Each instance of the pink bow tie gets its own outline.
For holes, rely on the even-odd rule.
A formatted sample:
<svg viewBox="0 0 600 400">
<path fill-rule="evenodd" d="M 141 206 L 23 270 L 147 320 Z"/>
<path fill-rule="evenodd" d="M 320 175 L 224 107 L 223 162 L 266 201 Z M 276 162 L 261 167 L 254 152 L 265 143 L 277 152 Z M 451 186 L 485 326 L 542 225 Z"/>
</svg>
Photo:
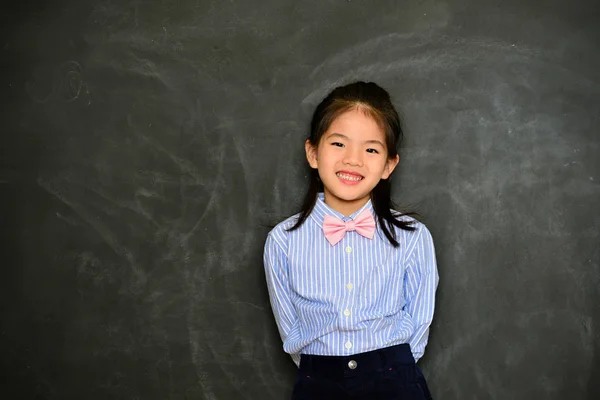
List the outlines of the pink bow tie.
<svg viewBox="0 0 600 400">
<path fill-rule="evenodd" d="M 355 231 L 359 234 L 370 239 L 374 238 L 375 225 L 375 221 L 370 211 L 365 209 L 353 220 L 349 220 L 345 222 L 335 217 L 327 215 L 324 216 L 323 229 L 325 236 L 332 246 L 336 244 L 343 239 L 347 231 Z"/>
</svg>

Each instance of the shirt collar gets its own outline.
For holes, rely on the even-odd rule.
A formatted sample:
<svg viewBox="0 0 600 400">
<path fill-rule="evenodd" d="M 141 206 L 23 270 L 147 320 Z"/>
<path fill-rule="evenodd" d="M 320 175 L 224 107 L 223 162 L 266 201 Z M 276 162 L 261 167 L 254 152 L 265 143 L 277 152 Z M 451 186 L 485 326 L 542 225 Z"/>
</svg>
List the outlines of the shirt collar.
<svg viewBox="0 0 600 400">
<path fill-rule="evenodd" d="M 367 208 L 373 215 L 373 209 L 371 200 L 369 199 L 366 204 L 356 211 L 349 216 L 345 216 L 330 207 L 325 203 L 324 198 L 324 193 L 318 193 L 316 202 L 313 210 L 310 215 L 318 225 L 322 227 L 325 215 L 333 216 L 338 218 L 345 222 L 346 221 L 353 219 L 360 213 Z"/>
</svg>

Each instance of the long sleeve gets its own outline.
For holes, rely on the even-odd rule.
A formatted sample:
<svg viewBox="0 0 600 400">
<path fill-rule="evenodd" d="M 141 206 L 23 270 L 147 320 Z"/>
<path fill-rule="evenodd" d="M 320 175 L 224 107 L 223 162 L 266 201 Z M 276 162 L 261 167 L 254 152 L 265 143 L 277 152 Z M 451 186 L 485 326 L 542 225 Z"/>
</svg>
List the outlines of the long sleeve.
<svg viewBox="0 0 600 400">
<path fill-rule="evenodd" d="M 295 336 L 298 334 L 297 327 L 297 318 L 295 309 L 291 301 L 288 274 L 288 268 L 287 257 L 281 245 L 278 243 L 273 234 L 269 234 L 264 249 L 264 263 L 267 285 L 272 309 L 281 338 L 284 344 L 290 335 Z M 300 354 L 290 354 L 294 362 L 299 366 L 300 358 Z"/>
<path fill-rule="evenodd" d="M 433 319 L 435 304 L 435 293 L 438 285 L 439 279 L 437 268 L 434 244 L 430 233 L 424 225 L 421 225 L 418 232 L 419 236 L 416 241 L 410 262 L 409 262 L 404 282 L 406 303 L 405 309 L 412 318 L 415 329 L 413 334 L 408 341 L 416 362 L 423 356 L 428 341 L 429 329 Z"/>
</svg>

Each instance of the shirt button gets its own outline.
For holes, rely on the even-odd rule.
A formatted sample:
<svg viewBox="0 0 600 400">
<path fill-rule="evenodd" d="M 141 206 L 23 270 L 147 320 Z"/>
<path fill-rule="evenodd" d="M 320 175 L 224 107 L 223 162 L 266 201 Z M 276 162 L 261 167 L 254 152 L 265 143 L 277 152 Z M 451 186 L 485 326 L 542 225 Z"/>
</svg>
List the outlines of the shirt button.
<svg viewBox="0 0 600 400">
<path fill-rule="evenodd" d="M 347 253 L 351 253 L 352 251 L 352 247 L 349 246 L 345 248 L 345 250 Z"/>
<path fill-rule="evenodd" d="M 343 314 L 348 317 L 349 316 L 351 315 L 351 311 L 347 309 L 345 310 L 344 310 Z"/>
<path fill-rule="evenodd" d="M 357 366 L 357 362 L 354 360 L 350 360 L 348 363 L 348 365 L 349 369 L 353 369 L 352 370 L 356 368 Z"/>
<path fill-rule="evenodd" d="M 352 290 L 353 289 L 353 285 L 352 283 L 348 283 L 346 286 L 346 287 L 348 290 Z"/>
<path fill-rule="evenodd" d="M 352 343 L 349 341 L 348 340 L 345 344 L 345 347 L 348 349 L 352 348 Z"/>
</svg>

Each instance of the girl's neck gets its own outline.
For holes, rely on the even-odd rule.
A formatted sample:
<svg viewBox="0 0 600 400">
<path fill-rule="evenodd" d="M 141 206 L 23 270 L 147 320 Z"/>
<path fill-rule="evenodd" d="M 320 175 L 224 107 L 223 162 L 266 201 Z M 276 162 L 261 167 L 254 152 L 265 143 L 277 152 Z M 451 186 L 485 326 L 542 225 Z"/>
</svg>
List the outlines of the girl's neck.
<svg viewBox="0 0 600 400">
<path fill-rule="evenodd" d="M 362 198 L 350 201 L 346 201 L 338 198 L 325 192 L 324 195 L 324 201 L 329 207 L 345 216 L 349 216 L 351 215 L 360 209 L 369 201 L 370 197 Z"/>
</svg>

